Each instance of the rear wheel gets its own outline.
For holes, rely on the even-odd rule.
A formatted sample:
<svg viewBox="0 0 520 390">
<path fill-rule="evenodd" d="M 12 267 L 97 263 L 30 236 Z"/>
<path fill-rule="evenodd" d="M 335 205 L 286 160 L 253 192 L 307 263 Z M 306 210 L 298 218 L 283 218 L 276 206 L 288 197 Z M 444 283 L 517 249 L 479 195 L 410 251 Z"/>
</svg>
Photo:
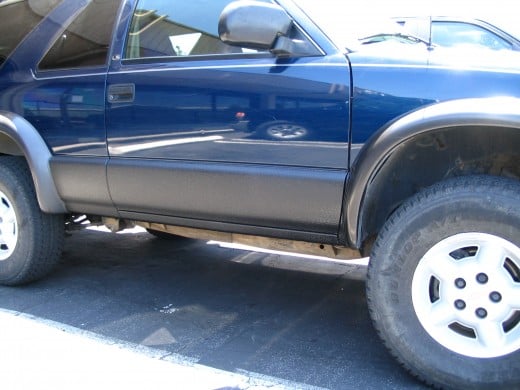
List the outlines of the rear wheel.
<svg viewBox="0 0 520 390">
<path fill-rule="evenodd" d="M 520 386 L 520 267 L 520 184 L 511 180 L 479 176 L 455 179 L 431 187 L 406 202 L 387 222 L 376 242 L 371 256 L 367 284 L 369 308 L 377 330 L 391 351 L 404 366 L 427 383 L 442 387 L 457 388 L 511 388 Z"/>
<path fill-rule="evenodd" d="M 46 214 L 41 211 L 38 204 L 30 172 L 25 160 L 19 157 L 3 156 L 0 160 L 0 284 L 7 285 L 17 285 L 33 281 L 42 277 L 52 269 L 60 259 L 63 242 L 64 221 L 63 216 Z"/>
</svg>

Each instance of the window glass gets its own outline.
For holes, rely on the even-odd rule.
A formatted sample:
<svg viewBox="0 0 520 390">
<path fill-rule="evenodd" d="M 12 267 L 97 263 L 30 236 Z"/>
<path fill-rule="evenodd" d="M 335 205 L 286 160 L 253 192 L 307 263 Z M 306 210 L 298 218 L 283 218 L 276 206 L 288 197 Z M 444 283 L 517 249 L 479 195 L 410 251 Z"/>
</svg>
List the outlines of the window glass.
<svg viewBox="0 0 520 390">
<path fill-rule="evenodd" d="M 218 20 L 221 12 L 232 0 L 139 0 L 133 17 L 124 56 L 126 58 L 139 58 L 173 56 L 186 56 L 220 54 L 237 53 L 251 53 L 252 50 L 226 45 L 218 39 Z"/>
<path fill-rule="evenodd" d="M 513 45 L 511 44 L 499 36 L 492 32 L 479 26 L 467 23 L 453 22 L 434 22 L 432 25 L 432 42 L 442 46 L 469 45 L 477 45 L 496 50 L 504 49 L 511 50 Z"/>
<path fill-rule="evenodd" d="M 34 1 L 24 0 L 14 0 L 0 2 L 0 67 L 6 59 L 14 50 L 27 34 L 31 32 L 38 23 L 56 6 L 62 1 L 60 0 L 38 0 Z"/>
<path fill-rule="evenodd" d="M 43 70 L 56 69 L 73 68 L 103 65 L 107 63 L 108 51 L 113 29 L 120 3 L 120 0 L 93 0 L 78 16 L 57 39 L 51 48 L 39 64 L 39 68 Z"/>
</svg>

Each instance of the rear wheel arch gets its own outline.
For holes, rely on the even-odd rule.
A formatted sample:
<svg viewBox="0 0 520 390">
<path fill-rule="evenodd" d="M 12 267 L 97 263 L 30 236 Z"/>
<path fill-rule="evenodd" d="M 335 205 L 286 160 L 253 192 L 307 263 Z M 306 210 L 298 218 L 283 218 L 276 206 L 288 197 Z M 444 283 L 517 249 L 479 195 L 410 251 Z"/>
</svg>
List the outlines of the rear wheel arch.
<svg viewBox="0 0 520 390">
<path fill-rule="evenodd" d="M 29 166 L 35 189 L 39 205 L 42 211 L 49 213 L 64 213 L 68 210 L 58 194 L 51 171 L 49 164 L 52 155 L 47 145 L 39 133 L 29 122 L 19 115 L 10 112 L 0 111 L 0 154 L 19 156 L 23 156 Z"/>
<path fill-rule="evenodd" d="M 361 248 L 372 240 L 391 214 L 407 199 L 422 189 L 452 177 L 479 174 L 510 177 L 520 181 L 520 99 L 510 98 L 491 98 L 487 99 L 468 99 L 441 103 L 421 109 L 394 122 L 379 131 L 363 148 L 352 165 L 350 179 L 347 186 L 345 214 L 347 241 L 353 246 Z"/>
</svg>

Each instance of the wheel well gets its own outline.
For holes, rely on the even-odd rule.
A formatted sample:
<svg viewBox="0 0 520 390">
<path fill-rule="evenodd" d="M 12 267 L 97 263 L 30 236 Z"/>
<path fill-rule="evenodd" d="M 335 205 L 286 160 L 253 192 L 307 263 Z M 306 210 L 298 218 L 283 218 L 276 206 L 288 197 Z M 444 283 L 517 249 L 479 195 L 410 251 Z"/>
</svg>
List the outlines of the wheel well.
<svg viewBox="0 0 520 390">
<path fill-rule="evenodd" d="M 20 147 L 19 146 L 12 138 L 5 134 L 0 131 L 0 154 L 19 156 L 23 156 L 24 155 Z"/>
<path fill-rule="evenodd" d="M 408 198 L 423 189 L 451 177 L 479 174 L 508 177 L 520 180 L 520 131 L 516 128 L 484 126 L 463 126 L 437 129 L 410 138 L 398 147 L 394 151 L 380 168 L 371 182 L 366 191 L 360 216 L 359 238 L 365 251 L 390 215 Z"/>
<path fill-rule="evenodd" d="M 61 199 L 57 191 L 52 175 L 49 164 L 52 155 L 46 143 L 36 129 L 26 120 L 17 114 L 5 111 L 0 111 L 0 155 L 10 155 L 23 157 L 29 165 L 37 196 L 40 207 L 45 213 L 62 213 L 67 212 L 67 208 Z"/>
</svg>

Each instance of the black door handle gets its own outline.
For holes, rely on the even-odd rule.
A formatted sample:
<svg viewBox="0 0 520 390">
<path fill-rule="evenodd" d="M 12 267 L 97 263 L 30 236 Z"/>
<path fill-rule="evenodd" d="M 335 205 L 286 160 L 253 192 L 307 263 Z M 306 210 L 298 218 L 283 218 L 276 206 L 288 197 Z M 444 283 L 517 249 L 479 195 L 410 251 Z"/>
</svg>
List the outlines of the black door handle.
<svg viewBox="0 0 520 390">
<path fill-rule="evenodd" d="M 110 103 L 130 103 L 134 101 L 135 95 L 135 84 L 113 84 L 108 87 L 107 98 Z"/>
</svg>

